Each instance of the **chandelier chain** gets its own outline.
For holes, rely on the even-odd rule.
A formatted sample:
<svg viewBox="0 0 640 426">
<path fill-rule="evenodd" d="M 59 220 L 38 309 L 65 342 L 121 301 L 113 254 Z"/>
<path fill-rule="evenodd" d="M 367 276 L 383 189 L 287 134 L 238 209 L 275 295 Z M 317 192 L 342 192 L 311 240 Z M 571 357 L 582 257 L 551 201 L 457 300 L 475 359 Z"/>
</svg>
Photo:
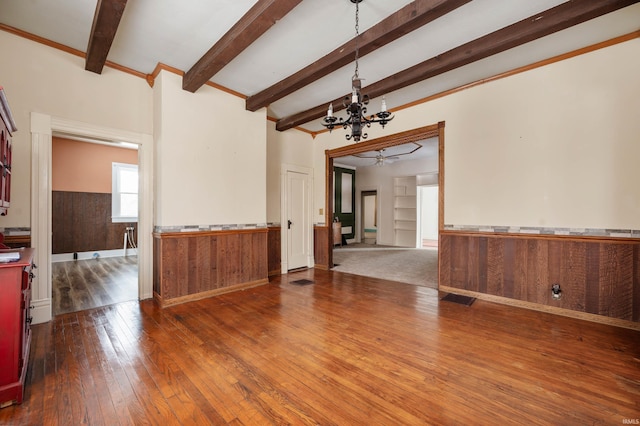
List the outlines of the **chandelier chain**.
<svg viewBox="0 0 640 426">
<path fill-rule="evenodd" d="M 353 79 L 359 79 L 359 65 L 358 61 L 359 57 L 359 2 L 356 2 L 355 26 L 356 35 L 355 40 L 355 73 Z"/>
</svg>

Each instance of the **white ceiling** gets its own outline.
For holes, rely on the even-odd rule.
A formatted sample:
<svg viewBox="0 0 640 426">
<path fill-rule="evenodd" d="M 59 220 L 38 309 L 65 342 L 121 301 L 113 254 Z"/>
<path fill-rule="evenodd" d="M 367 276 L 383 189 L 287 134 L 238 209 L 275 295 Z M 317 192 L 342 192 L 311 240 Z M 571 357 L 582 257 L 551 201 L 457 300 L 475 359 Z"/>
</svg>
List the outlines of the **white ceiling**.
<svg viewBox="0 0 640 426">
<path fill-rule="evenodd" d="M 108 56 L 109 61 L 149 75 L 159 62 L 187 72 L 258 0 L 129 0 Z M 247 96 L 254 95 L 324 56 L 354 37 L 355 5 L 349 0 L 304 0 L 287 15 L 213 77 L 211 81 Z M 467 42 L 563 3 L 558 0 L 475 0 L 360 59 L 360 74 L 366 86 Z M 630 6 L 396 91 L 386 94 L 387 106 L 392 109 L 444 91 L 640 29 L 640 2 Z M 87 47 L 97 0 L 0 0 L 0 23 L 85 52 Z M 269 116 L 278 119 L 324 104 L 349 92 L 354 66 L 350 64 L 271 104 L 268 108 Z M 364 0 L 360 5 L 360 34 L 406 5 L 412 0 Z M 322 131 L 321 120 L 317 119 L 300 126 L 310 131 Z M 377 111 L 381 99 L 372 99 L 369 112 Z"/>
<path fill-rule="evenodd" d="M 352 155 L 340 157 L 334 159 L 334 164 L 350 166 L 355 168 L 370 167 L 376 166 L 376 156 L 380 154 L 385 157 L 384 164 L 392 164 L 397 162 L 420 159 L 425 159 L 431 157 L 437 157 L 438 153 L 438 138 L 435 137 L 401 145 L 393 146 L 383 149 L 382 152 L 374 151 L 363 152 L 357 156 Z M 420 148 L 416 149 L 419 144 Z"/>
</svg>

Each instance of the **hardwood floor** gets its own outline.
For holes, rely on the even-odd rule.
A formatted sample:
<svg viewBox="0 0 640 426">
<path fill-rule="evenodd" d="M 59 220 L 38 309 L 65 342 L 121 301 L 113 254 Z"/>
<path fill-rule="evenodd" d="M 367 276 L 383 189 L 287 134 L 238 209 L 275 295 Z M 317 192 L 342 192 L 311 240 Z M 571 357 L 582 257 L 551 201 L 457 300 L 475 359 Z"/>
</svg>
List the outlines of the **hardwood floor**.
<svg viewBox="0 0 640 426">
<path fill-rule="evenodd" d="M 624 419 L 640 419 L 640 332 L 496 304 L 479 300 L 469 307 L 439 300 L 437 290 L 329 271 L 308 270 L 277 277 L 267 285 L 159 310 L 152 301 L 122 303 L 76 313 L 59 315 L 50 323 L 35 326 L 24 404 L 0 409 L 0 424 L 40 425 L 103 424 L 229 424 L 242 425 L 287 424 L 355 425 L 472 424 L 527 424 L 548 425 L 623 424 Z M 289 282 L 309 278 L 316 283 L 299 286 Z"/>
<path fill-rule="evenodd" d="M 107 257 L 95 259 L 52 263 L 52 305 L 53 315 L 84 310 L 116 303 L 138 299 L 138 273 L 137 256 L 128 256 L 126 257 Z"/>
</svg>

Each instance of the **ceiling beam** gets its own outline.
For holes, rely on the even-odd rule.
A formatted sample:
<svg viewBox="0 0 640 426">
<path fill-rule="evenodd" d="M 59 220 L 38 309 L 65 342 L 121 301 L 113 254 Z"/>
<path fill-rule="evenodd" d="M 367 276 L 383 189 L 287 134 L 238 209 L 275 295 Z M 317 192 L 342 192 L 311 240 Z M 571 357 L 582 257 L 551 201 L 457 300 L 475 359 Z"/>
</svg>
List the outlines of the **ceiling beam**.
<svg viewBox="0 0 640 426">
<path fill-rule="evenodd" d="M 85 69 L 101 75 L 104 66 L 127 2 L 127 0 L 98 0 L 96 7 L 86 54 Z"/>
<path fill-rule="evenodd" d="M 416 0 L 388 17 L 360 35 L 358 42 L 360 55 L 363 56 L 415 30 L 471 1 L 472 0 Z M 246 102 L 246 110 L 256 111 L 337 70 L 353 61 L 356 47 L 355 37 L 327 55 L 292 75 L 276 83 L 270 87 L 248 98 Z"/>
<path fill-rule="evenodd" d="M 573 0 L 529 17 L 511 25 L 457 47 L 370 85 L 362 91 L 374 98 L 441 74 L 529 42 L 636 3 L 640 0 L 611 0 L 581 1 Z M 283 131 L 325 116 L 327 105 L 333 101 L 334 111 L 342 109 L 343 96 L 292 116 L 285 117 L 277 121 L 276 130 Z"/>
<path fill-rule="evenodd" d="M 221 39 L 212 46 L 209 50 L 183 77 L 183 89 L 191 92 L 195 92 L 225 66 L 274 25 L 303 0 L 259 0 Z"/>
</svg>

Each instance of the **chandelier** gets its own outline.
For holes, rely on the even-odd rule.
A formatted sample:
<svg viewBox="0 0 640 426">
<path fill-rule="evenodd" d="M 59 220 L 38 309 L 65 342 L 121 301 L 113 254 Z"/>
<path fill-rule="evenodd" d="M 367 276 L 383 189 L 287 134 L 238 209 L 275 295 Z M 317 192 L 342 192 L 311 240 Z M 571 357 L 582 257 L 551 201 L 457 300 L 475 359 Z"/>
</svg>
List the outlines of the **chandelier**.
<svg viewBox="0 0 640 426">
<path fill-rule="evenodd" d="M 326 127 L 330 132 L 337 126 L 342 126 L 345 130 L 350 126 L 352 133 L 345 136 L 348 141 L 352 139 L 357 142 L 368 137 L 368 133 L 363 133 L 363 127 L 371 127 L 371 123 L 378 123 L 383 127 L 394 118 L 387 110 L 384 95 L 382 100 L 381 111 L 367 118 L 366 116 L 369 100 L 369 96 L 361 93 L 362 81 L 359 77 L 359 69 L 358 65 L 359 53 L 359 3 L 364 0 L 349 0 L 356 4 L 355 25 L 356 35 L 355 40 L 356 44 L 355 55 L 355 72 L 352 78 L 352 91 L 351 96 L 346 96 L 342 102 L 347 114 L 347 119 L 338 118 L 333 115 L 333 103 L 329 105 L 326 118 L 324 117 L 322 125 Z"/>
</svg>

